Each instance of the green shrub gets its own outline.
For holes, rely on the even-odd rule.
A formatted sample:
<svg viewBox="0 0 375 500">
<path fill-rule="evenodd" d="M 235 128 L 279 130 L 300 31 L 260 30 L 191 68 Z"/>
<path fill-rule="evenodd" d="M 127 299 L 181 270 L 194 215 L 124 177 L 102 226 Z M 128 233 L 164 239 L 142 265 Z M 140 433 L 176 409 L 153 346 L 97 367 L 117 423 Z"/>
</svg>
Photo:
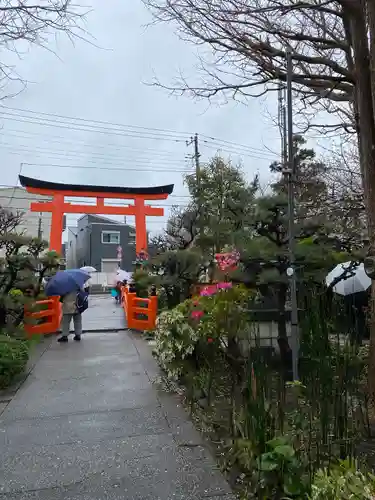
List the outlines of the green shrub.
<svg viewBox="0 0 375 500">
<path fill-rule="evenodd" d="M 166 371 L 169 378 L 173 379 L 177 379 L 182 375 L 184 366 L 184 361 L 192 355 L 200 335 L 188 322 L 188 313 L 191 308 L 191 301 L 188 300 L 171 310 L 163 312 L 158 316 L 155 334 L 155 339 L 156 343 L 154 352 L 162 369 Z"/>
<path fill-rule="evenodd" d="M 154 283 L 155 277 L 151 276 L 147 270 L 141 269 L 136 269 L 133 274 L 132 278 L 135 289 L 137 296 L 143 298 L 147 298 L 150 286 Z"/>
<path fill-rule="evenodd" d="M 367 500 L 373 500 L 375 497 L 375 477 L 369 474 L 364 474 L 358 470 L 357 464 L 352 464 L 348 461 L 342 461 L 339 465 L 335 466 L 330 469 L 320 469 L 315 475 L 312 486 L 311 500 L 354 500 L 358 499 Z"/>
<path fill-rule="evenodd" d="M 241 287 L 232 287 L 234 288 L 219 290 L 214 293 L 187 300 L 173 309 L 161 313 L 158 317 L 155 334 L 155 353 L 162 368 L 166 371 L 169 378 L 177 379 L 191 368 L 190 361 L 200 353 L 211 358 L 214 351 L 222 349 L 222 337 L 234 337 L 244 329 L 249 320 L 248 303 L 252 293 Z"/>
<path fill-rule="evenodd" d="M 258 497 L 265 498 L 303 498 L 307 486 L 304 481 L 303 468 L 302 464 L 296 455 L 296 453 L 289 439 L 283 436 L 279 436 L 271 440 L 266 443 L 267 451 L 258 457 L 258 467 L 259 471 L 258 476 L 259 480 L 260 491 L 258 491 Z"/>
<path fill-rule="evenodd" d="M 0 335 L 0 389 L 8 387 L 16 376 L 23 372 L 27 363 L 29 355 L 29 347 L 26 341 L 13 338 L 4 335 Z"/>
</svg>

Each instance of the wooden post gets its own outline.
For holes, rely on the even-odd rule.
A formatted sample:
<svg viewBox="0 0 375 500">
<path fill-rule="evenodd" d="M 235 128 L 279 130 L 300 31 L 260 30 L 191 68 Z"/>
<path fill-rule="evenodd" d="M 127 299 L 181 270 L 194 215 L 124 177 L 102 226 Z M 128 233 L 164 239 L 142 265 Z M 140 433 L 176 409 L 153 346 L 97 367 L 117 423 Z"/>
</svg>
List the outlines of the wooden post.
<svg viewBox="0 0 375 500">
<path fill-rule="evenodd" d="M 50 244 L 49 249 L 56 251 L 60 256 L 62 249 L 62 234 L 63 230 L 64 204 L 64 195 L 59 193 L 55 193 L 53 201 L 53 208 L 51 220 L 50 240 Z"/>
<path fill-rule="evenodd" d="M 143 250 L 147 250 L 147 238 L 146 221 L 145 204 L 143 198 L 137 198 L 134 200 L 135 212 L 135 218 L 136 240 L 136 254 L 138 254 Z"/>
</svg>

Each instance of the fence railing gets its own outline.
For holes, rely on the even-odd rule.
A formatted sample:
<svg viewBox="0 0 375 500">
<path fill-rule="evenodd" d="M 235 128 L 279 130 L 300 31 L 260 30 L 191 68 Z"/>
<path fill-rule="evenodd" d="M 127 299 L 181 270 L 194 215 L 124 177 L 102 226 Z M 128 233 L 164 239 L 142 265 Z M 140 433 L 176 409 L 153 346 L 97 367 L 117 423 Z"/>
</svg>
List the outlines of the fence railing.
<svg viewBox="0 0 375 500">
<path fill-rule="evenodd" d="M 148 298 L 141 298 L 136 296 L 136 293 L 130 293 L 128 287 L 122 287 L 121 291 L 122 297 L 122 302 L 127 322 L 127 326 L 129 329 L 149 331 L 154 330 L 156 325 L 157 309 L 158 303 L 157 296 L 151 296 Z"/>
<path fill-rule="evenodd" d="M 92 285 L 96 286 L 100 285 L 104 288 L 109 288 L 113 287 L 116 279 L 116 272 L 109 273 L 101 272 L 92 273 L 89 284 Z"/>
<path fill-rule="evenodd" d="M 57 332 L 60 326 L 62 312 L 62 308 L 59 297 L 51 297 L 47 299 L 36 301 L 33 307 L 33 311 L 25 310 L 25 330 L 28 335 L 43 335 Z"/>
<path fill-rule="evenodd" d="M 135 293 L 130 293 L 128 287 L 122 287 L 122 302 L 127 322 L 127 328 L 137 330 L 150 331 L 155 330 L 157 313 L 158 301 L 157 296 L 151 296 L 148 298 L 143 298 L 137 297 Z M 25 310 L 25 329 L 28 335 L 43 335 L 53 333 L 59 331 L 62 313 L 62 306 L 58 297 L 50 297 L 50 298 L 38 301 L 34 305 L 32 310 Z"/>
</svg>

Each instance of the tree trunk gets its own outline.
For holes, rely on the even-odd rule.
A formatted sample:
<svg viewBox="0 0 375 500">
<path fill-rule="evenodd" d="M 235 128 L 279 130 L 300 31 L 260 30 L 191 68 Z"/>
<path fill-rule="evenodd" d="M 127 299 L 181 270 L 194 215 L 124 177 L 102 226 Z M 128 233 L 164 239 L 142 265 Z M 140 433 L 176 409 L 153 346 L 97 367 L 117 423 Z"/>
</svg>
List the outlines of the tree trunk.
<svg viewBox="0 0 375 500">
<path fill-rule="evenodd" d="M 360 0 L 348 10 L 355 64 L 355 97 L 357 113 L 359 153 L 365 200 L 370 247 L 370 252 L 375 253 L 375 124 L 374 108 L 375 96 L 375 64 L 374 41 L 374 31 L 370 32 L 371 42 L 371 54 L 368 43 L 365 2 Z M 370 334 L 369 375 L 368 384 L 370 395 L 375 397 L 375 284 L 373 281 L 372 290 L 372 308 Z M 375 26 L 370 22 L 370 31 Z M 371 16 L 375 13 L 371 7 Z M 369 7 L 373 0 L 368 0 Z M 372 16 L 369 21 L 373 21 Z"/>
<path fill-rule="evenodd" d="M 7 313 L 7 311 L 4 305 L 1 305 L 0 308 L 0 332 L 5 329 L 6 325 Z"/>
</svg>

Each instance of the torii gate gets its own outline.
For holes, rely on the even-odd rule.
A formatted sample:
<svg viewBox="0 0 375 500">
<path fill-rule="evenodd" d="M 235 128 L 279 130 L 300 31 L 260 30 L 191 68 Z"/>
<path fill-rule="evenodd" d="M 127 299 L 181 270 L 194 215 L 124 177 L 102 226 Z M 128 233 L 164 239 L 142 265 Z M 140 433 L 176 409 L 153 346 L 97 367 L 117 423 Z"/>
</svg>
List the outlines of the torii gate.
<svg viewBox="0 0 375 500">
<path fill-rule="evenodd" d="M 147 241 L 146 216 L 164 216 L 164 209 L 145 205 L 145 200 L 165 200 L 173 192 L 174 184 L 168 185 L 144 188 L 128 187 L 111 187 L 87 185 L 79 185 L 49 182 L 19 175 L 20 184 L 30 193 L 52 197 L 53 201 L 39 202 L 31 202 L 30 209 L 34 212 L 51 212 L 52 216 L 50 236 L 50 250 L 54 250 L 61 255 L 62 247 L 63 217 L 67 213 L 75 213 L 117 215 L 135 215 L 136 242 L 136 254 L 147 251 Z M 96 198 L 96 205 L 73 204 L 65 201 L 65 196 Z M 134 204 L 126 206 L 113 206 L 105 205 L 104 198 L 134 200 Z"/>
</svg>

